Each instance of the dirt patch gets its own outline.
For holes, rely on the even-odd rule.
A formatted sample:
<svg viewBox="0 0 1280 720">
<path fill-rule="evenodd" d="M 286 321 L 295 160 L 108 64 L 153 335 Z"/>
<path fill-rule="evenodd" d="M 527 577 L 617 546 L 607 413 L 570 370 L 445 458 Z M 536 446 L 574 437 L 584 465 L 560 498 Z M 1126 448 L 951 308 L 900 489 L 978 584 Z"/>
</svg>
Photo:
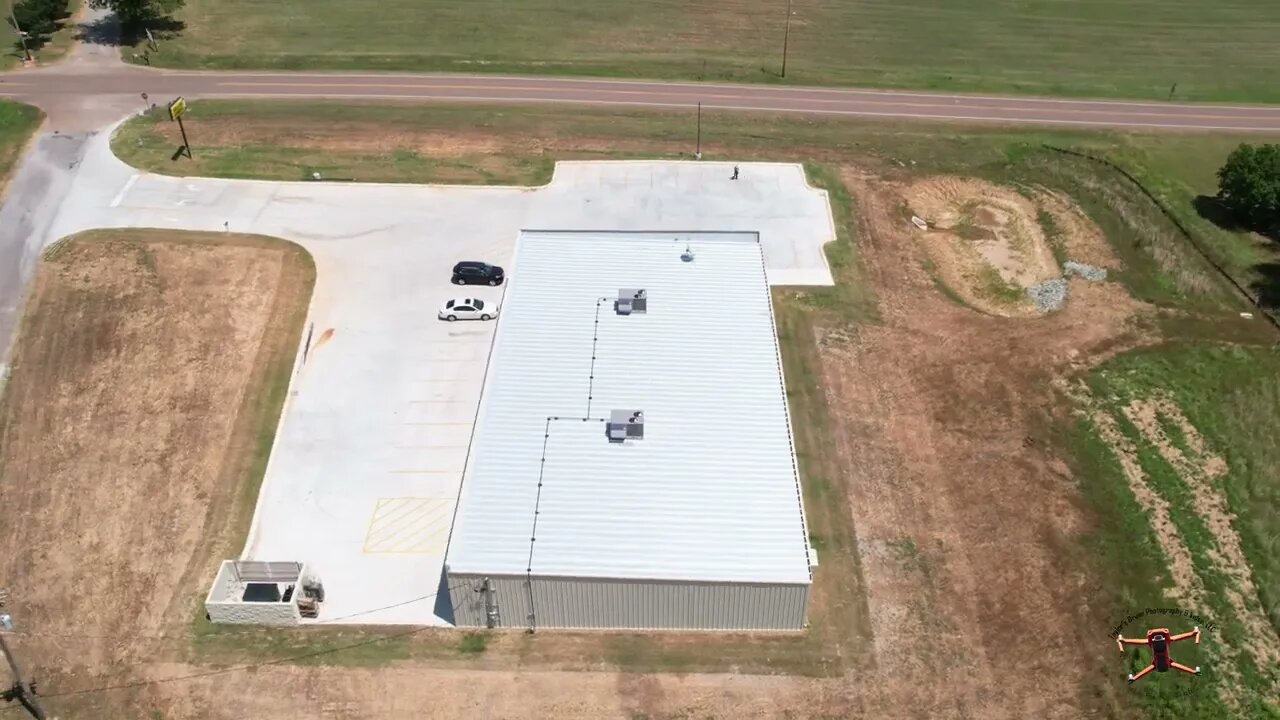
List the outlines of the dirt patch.
<svg viewBox="0 0 1280 720">
<path fill-rule="evenodd" d="M 218 147 L 237 147 L 259 145 L 305 150 L 333 150 L 388 154 L 398 151 L 416 152 L 429 157 L 455 157 L 462 155 L 494 153 L 507 145 L 505 140 L 489 135 L 472 135 L 380 127 L 374 132 L 370 126 L 351 122 L 320 123 L 303 120 L 296 122 L 275 122 L 269 119 L 248 126 L 235 118 L 201 118 L 199 129 L 203 144 Z M 180 143 L 180 133 L 171 123 L 158 122 L 151 128 L 172 143 Z"/>
<path fill-rule="evenodd" d="M 59 658 L 62 672 L 96 674 L 139 654 L 153 657 L 146 639 L 174 632 L 183 637 L 196 613 L 195 603 L 216 570 L 212 552 L 230 544 L 225 531 L 239 488 L 247 482 L 244 460 L 257 430 L 248 411 L 263 391 L 262 358 L 279 348 L 296 349 L 299 313 L 311 296 L 311 261 L 300 248 L 280 242 L 217 233 L 211 242 L 186 241 L 192 234 L 114 231 L 90 234 L 61 243 L 39 269 L 24 319 L 4 405 L 0 503 L 7 517 L 27 520 L 3 523 L 0 573 L 13 595 L 15 614 L 34 635 L 17 637 L 21 644 L 38 643 L 37 657 Z"/>
<path fill-rule="evenodd" d="M 498 136 L 482 130 L 462 132 L 348 122 L 327 123 L 262 119 L 248 125 L 240 118 L 201 118 L 199 129 L 202 143 L 209 147 L 230 148 L 250 146 L 267 146 L 312 152 L 325 150 L 386 155 L 407 151 L 428 158 L 457 161 L 462 158 L 507 155 L 539 155 L 552 154 L 561 158 L 567 153 L 625 153 L 640 154 L 653 152 L 653 144 L 638 140 L 633 142 L 618 139 L 562 138 L 540 135 L 537 131 L 517 136 Z M 181 144 L 179 131 L 172 123 L 158 122 L 150 127 L 170 144 Z"/>
<path fill-rule="evenodd" d="M 919 234 L 940 279 L 966 302 L 987 313 L 1005 316 L 1033 316 L 1041 313 L 1025 291 L 1032 286 L 1060 276 L 1060 270 L 1038 220 L 1038 210 L 1033 202 L 1013 191 L 984 181 L 944 177 L 924 180 L 911 185 L 903 191 L 908 210 L 928 222 L 929 229 Z"/>
<path fill-rule="evenodd" d="M 604 719 L 759 718 L 763 720 L 803 717 L 848 717 L 844 715 L 809 713 L 808 709 L 829 707 L 830 696 L 821 681 L 782 677 L 729 675 L 683 675 L 639 676 L 609 672 L 499 671 L 481 668 L 424 670 L 420 667 L 360 668 L 269 667 L 250 673 L 213 677 L 112 694 L 111 707 L 144 708 L 167 720 L 228 720 L 235 718 L 271 720 L 297 717 L 300 710 L 321 720 L 351 720 L 373 718 L 380 720 L 450 720 L 471 715 L 487 718 L 577 718 Z M 202 668 L 177 663 L 152 665 L 146 674 L 154 680 L 201 672 Z"/>
<path fill-rule="evenodd" d="M 950 302 L 936 290 L 924 265 L 934 254 L 915 240 L 920 235 L 900 213 L 902 195 L 913 198 L 913 209 L 954 228 L 966 197 L 992 204 L 989 215 L 974 214 L 977 222 L 1018 217 L 1024 237 L 1037 244 L 1033 205 L 977 184 L 932 184 L 903 186 L 847 172 L 844 177 L 863 219 L 862 258 L 880 301 L 883 325 L 859 327 L 853 337 L 829 341 L 823 349 L 824 384 L 832 412 L 854 518 L 874 633 L 875 673 L 863 673 L 859 683 L 879 689 L 855 691 L 876 717 L 1080 717 L 1083 709 L 1064 700 L 1084 691 L 1097 649 L 1073 644 L 1058 658 L 1009 651 L 1009 638 L 1033 637 L 1045 627 L 1070 627 L 1088 621 L 1087 580 L 1066 564 L 1059 550 L 1086 527 L 1073 479 L 1039 437 L 1060 404 L 1054 381 L 1143 341 L 1131 333 L 1131 319 L 1145 311 L 1116 286 L 1072 281 L 1073 302 L 1060 312 L 1032 322 L 1009 322 Z M 1028 252 L 1023 281 L 1053 271 L 1043 248 Z M 1050 673 L 1058 689 L 1048 697 L 1035 679 Z"/>
<path fill-rule="evenodd" d="M 1149 483 L 1139 461 L 1137 447 L 1120 429 L 1114 417 L 1104 411 L 1095 411 L 1090 417 L 1103 441 L 1111 448 L 1120 464 L 1130 490 L 1144 512 L 1167 561 L 1173 585 L 1168 592 L 1170 598 L 1201 613 L 1208 613 L 1203 586 L 1196 572 L 1190 552 L 1179 535 L 1171 519 L 1169 505 Z"/>
</svg>

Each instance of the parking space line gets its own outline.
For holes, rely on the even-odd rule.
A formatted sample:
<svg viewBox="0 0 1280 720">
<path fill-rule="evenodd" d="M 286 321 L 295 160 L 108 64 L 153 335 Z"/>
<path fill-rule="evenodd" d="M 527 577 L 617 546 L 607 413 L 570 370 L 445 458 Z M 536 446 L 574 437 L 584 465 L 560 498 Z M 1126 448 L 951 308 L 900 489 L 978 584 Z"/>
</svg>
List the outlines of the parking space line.
<svg viewBox="0 0 1280 720">
<path fill-rule="evenodd" d="M 376 528 L 371 538 L 374 547 L 393 548 L 405 539 L 414 537 L 419 531 L 418 525 L 435 514 L 431 502 L 410 502 L 414 499 L 403 499 L 406 501 L 389 503 L 394 508 L 382 517 L 375 516 L 371 522 Z M 407 508 L 393 518 L 392 513 Z"/>
<path fill-rule="evenodd" d="M 110 204 L 111 209 L 119 206 L 126 196 L 130 189 L 131 189 L 141 176 L 141 173 L 132 175 L 124 186 L 113 199 Z"/>
<path fill-rule="evenodd" d="M 460 473 L 462 469 L 452 469 L 450 470 L 391 470 L 390 473 L 395 474 L 451 474 Z"/>
<path fill-rule="evenodd" d="M 374 515 L 376 522 L 371 522 L 370 528 L 372 532 L 374 525 L 398 522 L 410 516 L 420 508 L 416 504 L 398 502 L 394 499 L 385 498 L 379 500 Z M 391 505 L 391 509 L 382 512 L 387 505 Z"/>
<path fill-rule="evenodd" d="M 478 401 L 461 401 L 432 399 L 413 399 L 404 401 L 409 404 L 420 405 L 438 404 L 461 405 L 478 405 Z"/>
<path fill-rule="evenodd" d="M 469 422 L 414 422 L 413 421 L 402 423 L 407 426 L 469 426 L 475 423 Z"/>
<path fill-rule="evenodd" d="M 363 554 L 443 554 L 451 522 L 451 515 L 454 499 L 446 497 L 400 497 L 377 499 L 362 548 Z"/>
<path fill-rule="evenodd" d="M 408 400 L 408 404 L 469 404 L 469 401 L 453 400 Z"/>
</svg>

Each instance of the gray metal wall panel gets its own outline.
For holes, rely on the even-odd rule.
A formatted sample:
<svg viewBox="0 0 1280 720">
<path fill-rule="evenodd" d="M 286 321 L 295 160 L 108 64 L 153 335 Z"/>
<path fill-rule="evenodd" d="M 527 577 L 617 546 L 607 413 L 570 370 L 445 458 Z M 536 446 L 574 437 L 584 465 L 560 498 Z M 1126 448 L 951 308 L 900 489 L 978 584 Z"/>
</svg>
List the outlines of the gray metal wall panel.
<svg viewBox="0 0 1280 720">
<path fill-rule="evenodd" d="M 497 627 L 506 628 L 529 628 L 529 595 L 528 586 L 524 577 L 498 576 L 488 576 L 498 614 Z M 455 623 L 459 627 L 487 627 L 487 620 L 484 594 L 475 590 L 481 587 L 485 576 L 473 575 L 451 575 L 448 579 Z"/>
<path fill-rule="evenodd" d="M 801 630 L 805 626 L 809 585 L 755 585 L 732 583 L 682 583 L 581 578 L 548 578 L 535 576 L 532 581 L 533 623 L 537 628 L 658 630 Z M 489 576 L 498 610 L 500 628 L 530 628 L 529 588 L 524 577 Z M 463 586 L 452 592 L 457 626 L 485 627 L 484 597 L 470 588 L 480 586 L 480 576 L 450 576 L 450 587 Z"/>
</svg>

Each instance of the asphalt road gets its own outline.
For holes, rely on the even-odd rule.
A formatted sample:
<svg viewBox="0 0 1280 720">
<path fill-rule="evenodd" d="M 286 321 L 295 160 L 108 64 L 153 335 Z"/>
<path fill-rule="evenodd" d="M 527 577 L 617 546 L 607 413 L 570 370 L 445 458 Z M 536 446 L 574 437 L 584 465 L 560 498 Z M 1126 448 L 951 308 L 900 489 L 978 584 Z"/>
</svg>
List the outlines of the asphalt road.
<svg viewBox="0 0 1280 720">
<path fill-rule="evenodd" d="M 1280 107 L 1203 105 L 995 97 L 843 89 L 477 75 L 436 75 L 198 72 L 175 72 L 118 65 L 81 70 L 79 65 L 0 75 L 0 94 L 44 106 L 93 97 L 135 98 L 140 108 L 142 92 L 148 93 L 151 102 L 166 102 L 176 96 L 216 98 L 251 97 L 572 103 L 645 107 L 692 107 L 699 103 L 705 108 L 826 115 L 995 122 L 1003 124 L 1052 124 L 1068 126 L 1257 132 L 1280 132 Z"/>
</svg>

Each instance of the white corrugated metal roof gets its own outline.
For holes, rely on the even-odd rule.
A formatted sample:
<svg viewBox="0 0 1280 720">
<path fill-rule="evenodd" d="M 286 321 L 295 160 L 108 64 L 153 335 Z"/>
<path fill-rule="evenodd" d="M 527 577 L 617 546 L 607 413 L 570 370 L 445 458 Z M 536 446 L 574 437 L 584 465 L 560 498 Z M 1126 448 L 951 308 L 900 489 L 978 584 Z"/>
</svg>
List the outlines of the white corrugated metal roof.
<svg viewBox="0 0 1280 720">
<path fill-rule="evenodd" d="M 809 583 L 808 546 L 762 252 L 755 234 L 523 233 L 508 281 L 447 560 L 451 572 L 779 583 Z M 642 410 L 645 437 L 618 444 L 606 441 L 606 422 L 612 410 Z M 648 312 L 619 317 L 612 304 L 621 288 L 646 289 Z M 691 263 L 680 258 L 688 244 L 696 257 Z"/>
</svg>

